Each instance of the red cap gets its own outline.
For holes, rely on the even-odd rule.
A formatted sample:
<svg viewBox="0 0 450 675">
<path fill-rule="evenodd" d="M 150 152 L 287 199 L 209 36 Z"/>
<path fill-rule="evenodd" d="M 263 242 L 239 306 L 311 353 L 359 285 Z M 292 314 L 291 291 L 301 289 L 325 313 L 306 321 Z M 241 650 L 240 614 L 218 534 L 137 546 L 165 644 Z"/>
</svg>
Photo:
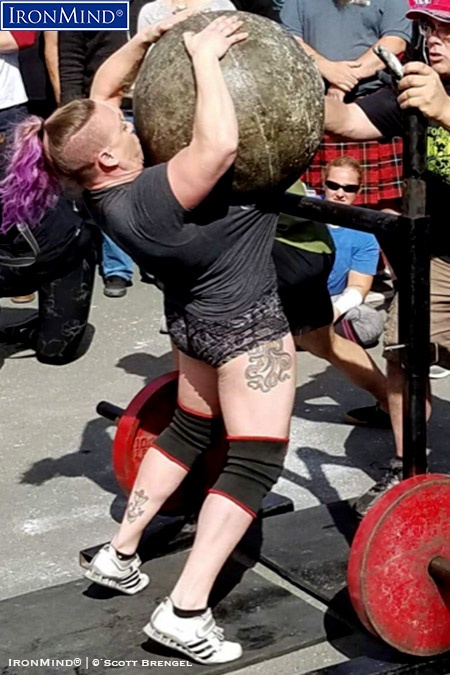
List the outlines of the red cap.
<svg viewBox="0 0 450 675">
<path fill-rule="evenodd" d="M 438 21 L 446 22 L 450 22 L 450 0 L 409 0 L 410 10 L 407 12 L 406 17 L 413 20 L 423 18 L 430 17 Z"/>
</svg>

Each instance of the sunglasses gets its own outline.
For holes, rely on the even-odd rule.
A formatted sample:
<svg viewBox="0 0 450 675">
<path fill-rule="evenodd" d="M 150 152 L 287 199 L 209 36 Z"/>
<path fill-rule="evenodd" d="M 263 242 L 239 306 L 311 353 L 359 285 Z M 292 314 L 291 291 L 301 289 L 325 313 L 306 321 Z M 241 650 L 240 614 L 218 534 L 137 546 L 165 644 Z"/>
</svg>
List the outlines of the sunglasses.
<svg viewBox="0 0 450 675">
<path fill-rule="evenodd" d="M 435 24 L 423 19 L 419 21 L 419 31 L 421 35 L 427 39 L 429 39 L 433 34 L 437 36 L 440 40 L 445 41 L 449 39 L 450 35 L 450 24 L 446 22 L 439 23 Z"/>
<path fill-rule="evenodd" d="M 360 188 L 359 184 L 354 184 L 342 185 L 333 181 L 329 180 L 325 180 L 325 184 L 327 188 L 333 191 L 337 191 L 341 189 L 346 193 L 357 193 Z"/>
</svg>

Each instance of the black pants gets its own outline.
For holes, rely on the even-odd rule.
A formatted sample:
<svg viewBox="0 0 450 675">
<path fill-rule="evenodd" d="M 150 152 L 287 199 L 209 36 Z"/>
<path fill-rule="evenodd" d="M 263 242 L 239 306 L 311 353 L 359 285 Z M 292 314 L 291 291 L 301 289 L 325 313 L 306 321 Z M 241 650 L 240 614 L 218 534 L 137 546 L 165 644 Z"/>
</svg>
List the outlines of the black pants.
<svg viewBox="0 0 450 675">
<path fill-rule="evenodd" d="M 12 268 L 0 264 L 0 297 L 11 297 L 25 295 L 37 291 L 39 307 L 38 317 L 33 328 L 33 346 L 40 361 L 48 363 L 61 364 L 69 362 L 74 359 L 86 330 L 92 296 L 95 272 L 96 256 L 93 231 L 87 224 L 70 245 L 57 259 L 45 264 L 39 261 L 30 267 Z"/>
</svg>

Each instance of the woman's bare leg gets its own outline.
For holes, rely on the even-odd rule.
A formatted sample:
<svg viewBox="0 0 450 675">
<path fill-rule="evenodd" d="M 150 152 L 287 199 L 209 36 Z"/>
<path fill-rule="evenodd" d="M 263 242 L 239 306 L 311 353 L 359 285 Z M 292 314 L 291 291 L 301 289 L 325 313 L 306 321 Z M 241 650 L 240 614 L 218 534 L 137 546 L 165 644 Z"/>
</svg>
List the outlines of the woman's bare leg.
<svg viewBox="0 0 450 675">
<path fill-rule="evenodd" d="M 246 354 L 236 357 L 218 369 L 220 403 L 228 436 L 270 438 L 286 438 L 289 434 L 290 420 L 295 392 L 295 350 L 291 336 L 287 335 L 284 339 L 263 346 Z M 200 512 L 194 544 L 182 573 L 171 595 L 174 604 L 181 609 L 198 609 L 206 607 L 212 587 L 219 571 L 242 537 L 253 519 L 249 512 L 229 499 L 219 494 L 209 494 Z M 186 377 L 184 389 L 180 389 L 180 404 L 194 405 L 200 401 L 193 372 L 193 378 Z M 189 358 L 181 354 L 181 364 Z"/>
<path fill-rule="evenodd" d="M 134 553 L 137 547 L 143 531 L 150 521 L 158 512 L 164 503 L 176 489 L 185 477 L 188 471 L 154 448 L 150 448 L 147 452 L 141 463 L 128 503 L 126 511 L 118 532 L 111 542 L 114 547 L 122 553 L 129 554 Z M 186 372 L 181 365 L 178 389 L 178 399 L 183 401 L 185 406 L 191 411 L 213 416 L 220 413 L 217 390 L 217 375 L 216 370 L 201 362 L 181 355 L 184 359 L 181 364 L 189 363 Z M 191 371 L 194 367 L 196 375 L 194 383 L 190 386 Z"/>
</svg>

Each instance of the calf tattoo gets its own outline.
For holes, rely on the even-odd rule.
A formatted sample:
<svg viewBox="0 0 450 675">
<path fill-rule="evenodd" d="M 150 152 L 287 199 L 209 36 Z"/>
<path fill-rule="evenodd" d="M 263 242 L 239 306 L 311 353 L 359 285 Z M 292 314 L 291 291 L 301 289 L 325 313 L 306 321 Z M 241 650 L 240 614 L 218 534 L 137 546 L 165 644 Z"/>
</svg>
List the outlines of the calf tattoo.
<svg viewBox="0 0 450 675">
<path fill-rule="evenodd" d="M 254 390 L 259 389 L 265 393 L 268 392 L 282 382 L 291 378 L 292 358 L 286 351 L 283 351 L 283 341 L 281 339 L 262 345 L 250 351 L 248 355 L 250 364 L 246 369 L 244 374 L 247 381 L 247 386 Z"/>
<path fill-rule="evenodd" d="M 130 498 L 127 508 L 126 515 L 128 522 L 133 523 L 137 520 L 137 518 L 144 514 L 144 510 L 143 505 L 147 502 L 149 498 L 145 494 L 144 490 L 143 489 L 135 491 Z"/>
</svg>

